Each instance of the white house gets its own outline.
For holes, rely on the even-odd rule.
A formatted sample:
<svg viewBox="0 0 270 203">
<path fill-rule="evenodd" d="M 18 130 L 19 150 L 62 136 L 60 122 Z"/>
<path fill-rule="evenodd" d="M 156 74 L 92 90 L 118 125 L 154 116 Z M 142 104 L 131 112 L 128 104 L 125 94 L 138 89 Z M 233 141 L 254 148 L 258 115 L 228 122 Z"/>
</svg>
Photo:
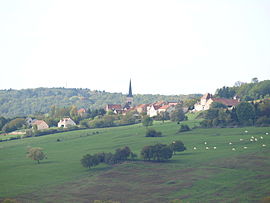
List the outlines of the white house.
<svg viewBox="0 0 270 203">
<path fill-rule="evenodd" d="M 151 105 L 147 107 L 147 114 L 149 117 L 153 117 L 158 115 L 158 108 L 160 107 L 153 105 Z"/>
<path fill-rule="evenodd" d="M 66 128 L 70 126 L 74 126 L 77 124 L 70 118 L 65 118 L 61 119 L 58 123 L 58 127 L 61 127 Z"/>
</svg>

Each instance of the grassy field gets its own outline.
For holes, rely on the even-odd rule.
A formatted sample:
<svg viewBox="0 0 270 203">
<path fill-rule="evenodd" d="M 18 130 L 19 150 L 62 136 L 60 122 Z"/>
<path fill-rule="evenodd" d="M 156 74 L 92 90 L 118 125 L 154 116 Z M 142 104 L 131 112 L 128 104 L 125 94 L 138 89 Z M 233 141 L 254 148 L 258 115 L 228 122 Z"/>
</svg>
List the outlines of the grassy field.
<svg viewBox="0 0 270 203">
<path fill-rule="evenodd" d="M 252 127 L 246 128 L 196 129 L 181 134 L 177 133 L 180 125 L 170 122 L 156 122 L 153 127 L 163 133 L 164 137 L 152 138 L 145 138 L 145 127 L 138 125 L 111 128 L 83 130 L 17 140 L 0 143 L 0 198 L 15 198 L 22 202 L 90 202 L 96 199 L 103 200 L 110 199 L 122 202 L 168 202 L 174 199 L 180 199 L 186 202 L 257 202 L 263 198 L 270 195 L 270 128 L 258 128 Z M 113 152 L 117 147 L 129 146 L 133 152 L 139 154 L 142 147 L 149 144 L 162 143 L 169 144 L 174 140 L 182 140 L 186 146 L 187 150 L 174 156 L 170 161 L 160 163 L 137 161 L 111 166 L 105 165 L 100 165 L 90 170 L 82 167 L 80 163 L 82 156 L 88 153 L 105 152 Z M 47 160 L 42 161 L 39 165 L 26 158 L 26 152 L 28 146 L 35 147 L 42 147 L 48 156 Z M 190 126 L 196 126 L 196 121 L 186 121 Z M 251 136 L 257 137 L 258 141 L 250 142 Z M 57 139 L 62 140 L 57 143 Z"/>
</svg>

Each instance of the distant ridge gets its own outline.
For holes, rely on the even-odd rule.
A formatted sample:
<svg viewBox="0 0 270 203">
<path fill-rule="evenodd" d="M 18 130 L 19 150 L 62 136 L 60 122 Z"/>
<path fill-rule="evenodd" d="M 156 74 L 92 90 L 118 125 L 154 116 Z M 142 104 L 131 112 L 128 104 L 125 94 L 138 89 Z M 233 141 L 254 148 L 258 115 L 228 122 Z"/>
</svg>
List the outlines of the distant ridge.
<svg viewBox="0 0 270 203">
<path fill-rule="evenodd" d="M 35 88 L 31 89 L 27 89 L 17 90 L 12 89 L 4 90 L 0 90 L 0 116 L 9 117 L 23 116 L 32 115 L 39 112 L 43 113 L 47 113 L 53 105 L 61 107 L 74 105 L 80 108 L 103 108 L 107 104 L 111 103 L 122 104 L 125 102 L 126 95 L 121 93 L 111 93 L 103 91 L 86 89 L 80 88 Z M 146 103 L 152 103 L 156 101 L 162 100 L 167 101 L 175 101 L 184 100 L 191 97 L 200 97 L 202 94 L 182 95 L 163 95 L 141 94 L 133 94 L 134 100 L 134 105 Z"/>
</svg>

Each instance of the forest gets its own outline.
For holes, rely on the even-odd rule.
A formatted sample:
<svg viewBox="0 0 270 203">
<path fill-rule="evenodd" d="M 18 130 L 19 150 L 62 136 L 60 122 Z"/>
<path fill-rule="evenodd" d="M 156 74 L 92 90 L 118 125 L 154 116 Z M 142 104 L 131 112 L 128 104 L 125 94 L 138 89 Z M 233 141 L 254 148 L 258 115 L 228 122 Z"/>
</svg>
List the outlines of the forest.
<svg viewBox="0 0 270 203">
<path fill-rule="evenodd" d="M 104 108 L 106 104 L 124 104 L 126 95 L 121 93 L 111 93 L 103 91 L 94 90 L 77 88 L 37 88 L 33 89 L 28 89 L 16 90 L 12 89 L 4 90 L 0 90 L 0 115 L 2 116 L 12 118 L 10 117 L 24 116 L 44 113 L 48 113 L 52 106 L 63 107 L 75 106 L 78 108 L 88 108 L 95 109 Z M 184 100 L 190 98 L 199 98 L 202 94 L 178 95 L 170 95 L 168 96 L 164 95 L 142 94 L 134 94 L 134 105 L 141 104 L 145 104 L 154 102 L 162 100 L 165 101 L 177 101 Z"/>
</svg>

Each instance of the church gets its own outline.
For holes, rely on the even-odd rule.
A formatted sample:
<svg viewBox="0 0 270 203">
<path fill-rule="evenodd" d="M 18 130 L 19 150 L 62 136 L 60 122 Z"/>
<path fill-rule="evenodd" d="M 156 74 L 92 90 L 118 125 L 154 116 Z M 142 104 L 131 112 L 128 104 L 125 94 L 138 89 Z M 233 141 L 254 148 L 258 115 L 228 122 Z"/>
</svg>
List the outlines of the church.
<svg viewBox="0 0 270 203">
<path fill-rule="evenodd" d="M 105 108 L 106 111 L 112 111 L 116 114 L 120 114 L 130 109 L 131 107 L 132 109 L 133 104 L 133 100 L 134 100 L 132 92 L 131 78 L 129 84 L 129 89 L 128 93 L 126 97 L 124 106 L 123 106 L 120 104 L 107 104 Z"/>
</svg>

